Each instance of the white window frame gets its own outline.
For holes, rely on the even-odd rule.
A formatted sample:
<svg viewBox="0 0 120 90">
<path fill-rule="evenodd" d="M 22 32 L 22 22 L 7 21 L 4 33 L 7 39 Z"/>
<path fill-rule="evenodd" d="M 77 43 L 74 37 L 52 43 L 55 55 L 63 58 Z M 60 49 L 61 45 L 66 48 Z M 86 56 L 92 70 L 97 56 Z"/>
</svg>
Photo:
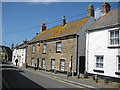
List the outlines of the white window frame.
<svg viewBox="0 0 120 90">
<path fill-rule="evenodd" d="M 56 52 L 61 52 L 62 48 L 62 43 L 60 42 L 56 42 Z M 59 45 L 60 43 L 60 47 Z"/>
<path fill-rule="evenodd" d="M 60 71 L 65 71 L 65 60 L 64 59 L 60 59 Z M 64 65 L 62 67 L 61 62 L 64 62 Z"/>
<path fill-rule="evenodd" d="M 53 69 L 54 71 L 55 67 L 55 59 L 51 59 L 51 69 Z M 54 62 L 54 63 L 53 64 L 53 62 Z"/>
<path fill-rule="evenodd" d="M 34 58 L 32 58 L 31 61 L 31 66 L 34 66 Z"/>
<path fill-rule="evenodd" d="M 43 44 L 43 54 L 46 54 L 46 50 L 47 46 L 46 44 Z"/>
<path fill-rule="evenodd" d="M 32 49 L 32 53 L 35 53 L 35 45 L 33 45 Z"/>
<path fill-rule="evenodd" d="M 120 56 L 117 56 L 117 71 L 120 72 L 120 68 L 119 70 L 120 66 L 119 68 L 120 63 L 119 59 L 120 61 Z"/>
<path fill-rule="evenodd" d="M 115 29 L 113 30 L 109 30 L 109 46 L 120 46 L 120 30 L 119 29 Z M 116 30 L 117 31 L 119 31 L 118 35 L 119 34 L 118 40 L 119 38 L 119 40 L 118 44 L 115 44 L 115 39 L 117 39 L 117 37 L 115 35 Z M 113 31 L 114 35 L 111 39 L 111 31 L 112 33 Z M 114 40 L 113 44 L 111 44 L 111 40 L 112 38 Z"/>
<path fill-rule="evenodd" d="M 42 68 L 45 69 L 45 58 L 43 58 L 42 61 Z M 43 62 L 44 62 L 44 63 L 43 64 Z"/>
<path fill-rule="evenodd" d="M 102 55 L 95 55 L 95 69 L 101 69 L 101 71 L 104 67 L 104 56 Z M 98 63 L 97 61 L 97 57 L 103 57 L 103 62 L 101 62 L 100 59 Z M 103 64 L 102 68 L 101 66 L 100 68 L 100 64 Z M 99 65 L 97 68 L 97 62 Z"/>
</svg>

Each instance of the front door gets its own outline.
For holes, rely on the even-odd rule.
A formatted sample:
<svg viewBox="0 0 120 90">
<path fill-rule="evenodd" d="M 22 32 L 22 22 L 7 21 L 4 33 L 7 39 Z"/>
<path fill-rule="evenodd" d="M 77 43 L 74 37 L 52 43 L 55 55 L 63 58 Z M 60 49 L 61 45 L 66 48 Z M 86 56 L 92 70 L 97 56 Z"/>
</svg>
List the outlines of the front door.
<svg viewBox="0 0 120 90">
<path fill-rule="evenodd" d="M 84 73 L 85 69 L 85 56 L 80 56 L 79 59 L 79 71 L 80 73 Z"/>
<path fill-rule="evenodd" d="M 37 58 L 36 66 L 38 69 L 39 65 L 39 58 Z"/>
</svg>

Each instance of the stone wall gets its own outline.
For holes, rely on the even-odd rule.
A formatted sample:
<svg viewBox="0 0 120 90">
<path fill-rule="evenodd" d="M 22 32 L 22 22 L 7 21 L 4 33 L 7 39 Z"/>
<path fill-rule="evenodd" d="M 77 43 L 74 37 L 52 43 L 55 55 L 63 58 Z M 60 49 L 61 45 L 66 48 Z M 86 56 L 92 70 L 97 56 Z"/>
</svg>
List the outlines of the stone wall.
<svg viewBox="0 0 120 90">
<path fill-rule="evenodd" d="M 69 70 L 70 55 L 72 55 L 72 71 L 75 71 L 75 67 L 76 53 L 76 38 L 72 38 L 72 39 L 61 40 L 48 42 L 42 43 L 40 43 L 40 46 L 37 44 L 28 45 L 27 61 L 27 63 L 30 67 L 31 65 L 31 59 L 34 58 L 34 65 L 36 62 L 37 58 L 39 58 L 39 66 L 41 69 L 42 58 L 45 58 L 45 68 L 49 70 L 50 68 L 51 70 L 51 59 L 55 59 L 55 68 L 56 70 L 60 70 L 60 59 L 64 59 L 65 61 L 65 71 L 69 71 L 70 69 Z M 56 42 L 61 42 L 62 44 L 62 48 L 61 53 L 56 53 Z M 43 44 L 46 44 L 47 46 L 46 50 L 46 54 L 43 54 Z M 35 53 L 32 53 L 32 46 L 35 45 Z"/>
</svg>

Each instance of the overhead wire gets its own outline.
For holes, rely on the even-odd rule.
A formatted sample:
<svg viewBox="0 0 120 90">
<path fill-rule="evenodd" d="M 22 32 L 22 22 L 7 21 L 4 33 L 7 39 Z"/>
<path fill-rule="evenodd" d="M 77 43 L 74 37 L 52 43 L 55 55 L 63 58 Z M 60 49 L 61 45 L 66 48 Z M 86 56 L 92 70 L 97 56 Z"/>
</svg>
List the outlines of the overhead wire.
<svg viewBox="0 0 120 90">
<path fill-rule="evenodd" d="M 21 29 L 18 29 L 16 32 L 16 30 L 9 32 L 5 33 L 5 35 L 10 34 L 12 34 L 22 32 L 24 31 L 25 32 L 24 30 L 32 30 L 32 29 L 40 27 L 40 24 L 43 24 L 41 23 L 38 25 L 36 25 L 34 26 Z M 72 16 L 65 18 L 69 20 L 77 17 L 79 17 L 86 14 L 86 13 L 87 12 L 83 13 L 73 16 Z M 60 19 L 57 20 L 52 22 L 48 22 L 45 24 L 50 25 L 54 23 L 59 22 L 62 20 Z M 116 7 L 116 5 L 118 5 L 118 3 L 116 4 L 113 4 L 111 8 Z M 86 10 L 88 9 L 84 10 L 83 11 L 88 11 Z M 98 8 L 101 9 L 103 8 Z M 71 21 L 72 21 L 73 20 L 71 20 Z M 19 31 L 18 32 L 18 30 L 19 30 Z"/>
</svg>

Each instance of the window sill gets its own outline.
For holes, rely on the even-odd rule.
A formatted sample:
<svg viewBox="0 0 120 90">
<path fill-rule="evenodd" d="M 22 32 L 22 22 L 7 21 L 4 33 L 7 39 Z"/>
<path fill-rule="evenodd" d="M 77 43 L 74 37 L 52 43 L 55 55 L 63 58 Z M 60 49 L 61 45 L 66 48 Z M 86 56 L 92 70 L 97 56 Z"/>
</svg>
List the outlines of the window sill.
<svg viewBox="0 0 120 90">
<path fill-rule="evenodd" d="M 120 48 L 120 45 L 109 45 L 108 48 Z"/>
<path fill-rule="evenodd" d="M 56 51 L 56 53 L 61 53 L 61 51 Z"/>
<path fill-rule="evenodd" d="M 116 75 L 120 75 L 120 72 L 115 72 Z"/>
<path fill-rule="evenodd" d="M 41 54 L 45 54 L 47 53 L 43 53 Z"/>
<path fill-rule="evenodd" d="M 104 70 L 101 70 L 93 69 L 94 72 L 103 73 L 104 73 Z"/>
</svg>

